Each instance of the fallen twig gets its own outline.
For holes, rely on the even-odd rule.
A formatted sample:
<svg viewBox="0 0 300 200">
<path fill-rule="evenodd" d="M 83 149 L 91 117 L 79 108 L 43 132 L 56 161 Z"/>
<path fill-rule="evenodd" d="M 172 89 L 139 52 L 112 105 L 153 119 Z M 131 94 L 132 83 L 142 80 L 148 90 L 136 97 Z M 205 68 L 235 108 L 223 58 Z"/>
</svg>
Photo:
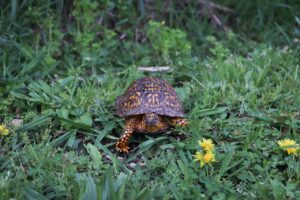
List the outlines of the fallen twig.
<svg viewBox="0 0 300 200">
<path fill-rule="evenodd" d="M 209 0 L 199 0 L 199 4 L 200 3 L 204 5 L 208 5 L 209 7 L 224 11 L 225 12 L 230 12 L 233 10 L 229 8 L 219 4 L 213 2 Z"/>
<path fill-rule="evenodd" d="M 217 10 L 220 10 L 226 12 L 230 12 L 233 10 L 231 9 L 226 7 L 215 3 L 210 0 L 200 0 L 198 1 L 208 12 L 209 17 L 215 25 L 220 27 L 223 28 L 224 31 L 227 32 L 230 30 L 221 20 L 221 16 L 220 18 L 217 13 L 218 13 Z M 205 9 L 203 9 L 199 12 L 207 13 L 205 11 Z"/>
<path fill-rule="evenodd" d="M 171 67 L 169 66 L 155 66 L 151 67 L 138 67 L 138 71 L 142 71 L 153 72 L 168 71 L 172 70 L 171 69 Z"/>
</svg>

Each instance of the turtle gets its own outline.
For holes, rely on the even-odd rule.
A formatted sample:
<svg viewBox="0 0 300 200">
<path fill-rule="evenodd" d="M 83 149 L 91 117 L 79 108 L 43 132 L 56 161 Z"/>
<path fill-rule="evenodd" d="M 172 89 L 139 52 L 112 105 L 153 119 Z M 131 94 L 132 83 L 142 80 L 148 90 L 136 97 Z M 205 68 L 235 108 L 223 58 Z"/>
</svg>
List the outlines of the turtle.
<svg viewBox="0 0 300 200">
<path fill-rule="evenodd" d="M 125 117 L 125 126 L 123 134 L 116 144 L 116 151 L 128 153 L 129 152 L 128 141 L 134 132 L 147 133 L 161 133 L 172 127 L 179 126 L 185 126 L 189 123 L 184 117 L 185 113 L 182 105 L 176 93 L 170 84 L 169 84 L 164 80 L 153 77 L 143 77 L 133 82 L 124 94 L 116 98 L 116 112 L 119 117 Z"/>
</svg>

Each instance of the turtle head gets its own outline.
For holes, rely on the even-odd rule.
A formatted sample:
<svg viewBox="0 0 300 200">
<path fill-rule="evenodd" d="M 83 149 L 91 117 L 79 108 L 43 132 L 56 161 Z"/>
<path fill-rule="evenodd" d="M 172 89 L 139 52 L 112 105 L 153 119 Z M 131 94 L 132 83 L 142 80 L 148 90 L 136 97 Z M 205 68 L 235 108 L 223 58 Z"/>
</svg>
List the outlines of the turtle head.
<svg viewBox="0 0 300 200">
<path fill-rule="evenodd" d="M 158 126 L 160 121 L 160 117 L 155 113 L 148 113 L 144 115 L 143 118 L 143 123 L 148 127 L 156 127 Z"/>
</svg>

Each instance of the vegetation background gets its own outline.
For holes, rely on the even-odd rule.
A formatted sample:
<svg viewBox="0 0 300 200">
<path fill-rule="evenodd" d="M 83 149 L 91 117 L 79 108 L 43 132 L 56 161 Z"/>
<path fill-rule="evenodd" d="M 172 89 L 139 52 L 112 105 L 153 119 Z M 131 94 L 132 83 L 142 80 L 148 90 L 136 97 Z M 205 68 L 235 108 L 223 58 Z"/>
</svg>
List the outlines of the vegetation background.
<svg viewBox="0 0 300 200">
<path fill-rule="evenodd" d="M 0 123 L 9 128 L 9 135 L 0 135 L 0 199 L 216 199 L 300 199 L 300 164 L 298 155 L 289 155 L 278 147 L 277 141 L 287 138 L 300 142 L 300 71 L 299 67 L 300 21 L 300 2 L 295 0 L 236 1 L 232 0 L 189 0 L 175 1 L 141 0 L 137 1 L 125 0 L 61 0 L 0 0 Z M 123 93 L 132 81 L 143 76 L 156 76 L 166 80 L 174 86 L 184 105 L 190 124 L 185 128 L 176 128 L 164 134 L 151 135 L 137 134 L 130 141 L 131 150 L 129 154 L 116 153 L 114 146 L 124 127 L 124 120 L 116 117 L 114 103 L 117 96 Z M 216 146 L 215 152 L 217 161 L 201 168 L 199 162 L 194 161 L 194 153 L 199 150 L 198 139 L 211 138 Z M 171 66 L 171 71 L 150 73 L 137 70 L 142 66 Z"/>
</svg>

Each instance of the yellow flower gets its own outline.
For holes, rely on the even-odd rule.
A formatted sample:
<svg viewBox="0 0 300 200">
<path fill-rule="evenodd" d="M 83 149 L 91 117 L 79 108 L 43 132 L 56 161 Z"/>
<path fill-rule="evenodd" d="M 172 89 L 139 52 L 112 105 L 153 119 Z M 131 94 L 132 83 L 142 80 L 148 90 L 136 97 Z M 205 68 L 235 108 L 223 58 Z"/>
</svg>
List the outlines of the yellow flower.
<svg viewBox="0 0 300 200">
<path fill-rule="evenodd" d="M 202 153 L 198 151 L 197 151 L 195 155 L 193 156 L 195 157 L 194 161 L 200 161 L 200 166 L 203 167 L 205 163 L 204 161 L 204 157 Z"/>
<path fill-rule="evenodd" d="M 195 157 L 194 161 L 200 161 L 200 166 L 201 168 L 206 164 L 213 162 L 217 161 L 215 160 L 215 156 L 214 153 L 210 152 L 212 151 L 207 151 L 204 155 L 200 152 L 198 150 L 194 156 Z"/>
<path fill-rule="evenodd" d="M 205 163 L 215 162 L 216 160 L 215 161 L 215 157 L 214 153 L 210 152 L 212 151 L 207 151 L 205 155 L 204 154 L 204 158 L 203 158 Z"/>
<path fill-rule="evenodd" d="M 214 150 L 214 145 L 211 139 L 202 139 L 202 141 L 199 140 L 198 142 L 201 147 L 206 151 L 210 151 Z"/>
<path fill-rule="evenodd" d="M 1 135 L 5 136 L 9 134 L 9 129 L 5 127 L 7 126 L 4 125 L 0 125 L 0 135 Z"/>
<path fill-rule="evenodd" d="M 297 155 L 297 152 L 300 147 L 299 146 L 294 140 L 286 139 L 278 141 L 278 146 L 279 144 L 280 148 L 287 151 L 288 155 Z"/>
</svg>

